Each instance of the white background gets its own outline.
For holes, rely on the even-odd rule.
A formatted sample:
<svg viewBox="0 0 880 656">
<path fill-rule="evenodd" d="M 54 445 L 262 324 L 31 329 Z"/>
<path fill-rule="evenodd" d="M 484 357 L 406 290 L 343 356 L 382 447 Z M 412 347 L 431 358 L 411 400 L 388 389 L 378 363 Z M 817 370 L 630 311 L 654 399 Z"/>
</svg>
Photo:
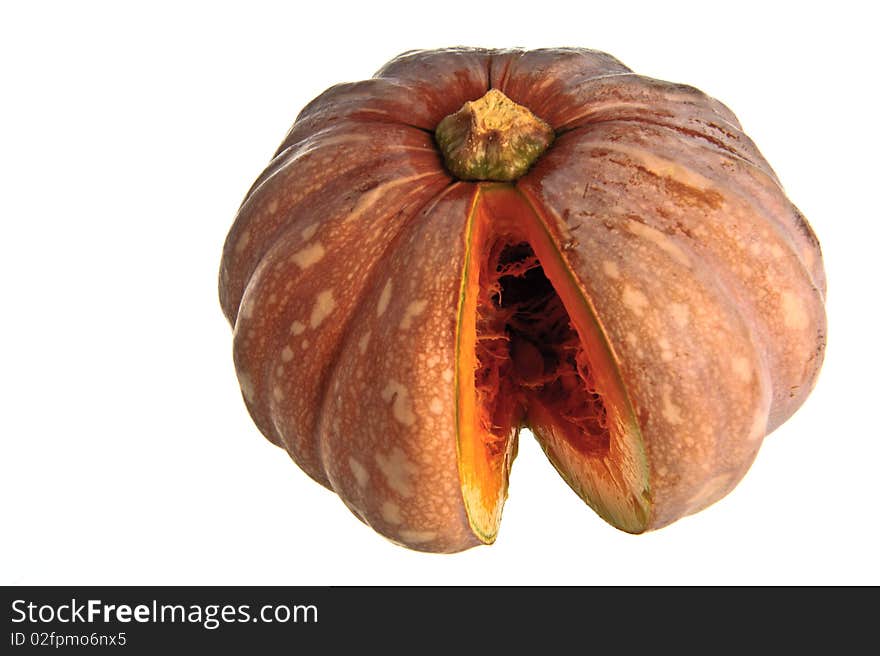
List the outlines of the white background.
<svg viewBox="0 0 880 656">
<path fill-rule="evenodd" d="M 878 173 L 876 24 L 859 8 L 868 3 L 736 3 L 725 10 L 712 3 L 480 2 L 256 3 L 142 3 L 5 3 L 0 19 L 0 153 L 2 314 L 0 504 L 0 584 L 523 584 L 880 583 L 878 376 Z M 453 556 L 420 554 L 392 545 L 358 522 L 333 494 L 314 483 L 256 431 L 242 403 L 231 362 L 231 334 L 217 302 L 216 281 L 222 243 L 240 201 L 303 105 L 332 83 L 368 78 L 386 61 L 403 50 L 463 44 L 493 47 L 579 45 L 606 50 L 640 73 L 695 85 L 731 106 L 823 241 L 828 277 L 829 346 L 819 385 L 799 413 L 767 440 L 752 470 L 732 494 L 703 513 L 639 538 L 618 532 L 600 520 L 559 479 L 529 436 L 524 434 L 498 543 Z"/>
</svg>

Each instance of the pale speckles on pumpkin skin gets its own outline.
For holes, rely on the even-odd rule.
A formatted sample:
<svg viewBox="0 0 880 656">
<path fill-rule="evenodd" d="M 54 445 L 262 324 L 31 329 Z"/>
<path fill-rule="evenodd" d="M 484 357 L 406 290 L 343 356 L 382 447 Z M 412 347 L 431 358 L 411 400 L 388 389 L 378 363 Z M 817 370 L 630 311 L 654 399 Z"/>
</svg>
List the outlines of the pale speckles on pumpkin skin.
<svg viewBox="0 0 880 656">
<path fill-rule="evenodd" d="M 809 323 L 809 318 L 801 298 L 796 294 L 790 291 L 783 291 L 781 295 L 781 303 L 783 315 L 783 320 L 786 327 L 795 330 L 802 330 L 808 327 Z"/>
<path fill-rule="evenodd" d="M 407 543 L 412 544 L 420 544 L 434 540 L 437 536 L 436 532 L 430 531 L 406 530 L 401 530 L 398 534 L 401 539 Z"/>
<path fill-rule="evenodd" d="M 430 402 L 429 409 L 434 415 L 439 415 L 443 413 L 444 406 L 442 400 L 438 397 L 433 397 Z"/>
<path fill-rule="evenodd" d="M 321 242 L 317 242 L 306 246 L 289 257 L 301 270 L 304 270 L 321 260 L 325 254 L 325 250 Z"/>
<path fill-rule="evenodd" d="M 371 331 L 368 330 L 359 338 L 358 343 L 358 349 L 361 354 L 365 353 L 371 337 Z"/>
<path fill-rule="evenodd" d="M 620 278 L 620 273 L 618 265 L 614 261 L 607 260 L 602 263 L 602 268 L 604 273 L 610 278 L 616 280 Z"/>
<path fill-rule="evenodd" d="M 441 376 L 444 381 L 448 383 L 452 382 L 454 376 L 452 368 L 447 368 L 442 372 Z"/>
<path fill-rule="evenodd" d="M 245 319 L 249 319 L 253 316 L 254 306 L 255 304 L 252 297 L 248 296 L 241 305 L 240 310 L 240 316 Z"/>
<path fill-rule="evenodd" d="M 623 304 L 638 316 L 642 315 L 645 309 L 649 304 L 647 296 L 641 291 L 628 284 L 623 287 L 622 298 Z"/>
<path fill-rule="evenodd" d="M 756 442 L 764 438 L 766 434 L 767 424 L 767 413 L 765 409 L 759 409 L 754 416 L 751 428 L 747 439 L 751 442 Z"/>
<path fill-rule="evenodd" d="M 672 395 L 671 391 L 668 387 L 664 389 L 662 396 L 662 415 L 669 424 L 680 424 L 682 421 L 681 409 L 672 401 Z"/>
<path fill-rule="evenodd" d="M 381 291 L 376 310 L 376 316 L 380 318 L 387 308 L 391 298 L 392 288 L 392 281 L 389 279 Z"/>
<path fill-rule="evenodd" d="M 656 229 L 634 220 L 627 220 L 626 227 L 629 232 L 650 242 L 669 255 L 679 263 L 685 266 L 690 266 L 690 260 L 683 250 L 679 247 L 666 235 L 662 232 Z"/>
<path fill-rule="evenodd" d="M 238 239 L 235 246 L 235 252 L 239 253 L 243 252 L 250 242 L 251 234 L 249 230 L 244 230 Z"/>
<path fill-rule="evenodd" d="M 674 359 L 674 354 L 670 343 L 667 338 L 662 336 L 658 338 L 657 343 L 661 350 L 661 361 L 668 362 Z"/>
<path fill-rule="evenodd" d="M 745 383 L 749 383 L 752 379 L 752 369 L 748 359 L 742 356 L 733 356 L 731 359 L 731 368 L 733 372 L 739 379 Z"/>
<path fill-rule="evenodd" d="M 366 487 L 369 477 L 369 473 L 363 464 L 353 457 L 349 457 L 349 467 L 358 486 L 362 488 Z"/>
<path fill-rule="evenodd" d="M 412 410 L 409 395 L 409 391 L 403 384 L 391 379 L 381 393 L 381 398 L 387 403 L 392 403 L 392 414 L 397 421 L 407 426 L 411 426 L 416 422 L 416 417 Z"/>
<path fill-rule="evenodd" d="M 617 147 L 622 151 L 626 152 L 629 156 L 635 156 L 643 165 L 636 168 L 651 176 L 655 176 L 665 189 L 679 204 L 689 207 L 706 207 L 716 210 L 721 208 L 724 203 L 724 196 L 714 189 L 714 185 L 711 181 L 688 167 L 641 150 L 636 151 L 632 149 Z"/>
<path fill-rule="evenodd" d="M 244 397 L 249 403 L 253 402 L 255 391 L 254 386 L 249 376 L 246 374 L 239 372 L 238 377 L 239 384 Z"/>
<path fill-rule="evenodd" d="M 688 229 L 689 237 L 695 240 L 706 239 L 710 237 L 711 233 L 705 224 L 700 223 L 696 225 L 690 226 Z"/>
<path fill-rule="evenodd" d="M 343 225 L 355 221 L 356 221 L 374 205 L 390 192 L 394 189 L 408 184 L 416 180 L 437 175 L 434 171 L 430 171 L 379 183 L 377 182 L 374 186 L 361 192 L 350 212 L 343 221 Z"/>
<path fill-rule="evenodd" d="M 640 342 L 638 336 L 633 332 L 628 332 L 625 338 L 626 343 L 633 348 L 634 355 L 639 359 L 644 358 L 645 354 L 644 349 L 640 346 Z"/>
<path fill-rule="evenodd" d="M 690 312 L 688 306 L 680 303 L 668 303 L 667 308 L 672 317 L 674 322 L 680 327 L 683 328 L 687 326 L 689 322 L 689 316 Z"/>
<path fill-rule="evenodd" d="M 303 239 L 307 241 L 313 237 L 319 227 L 317 222 L 306 227 L 301 231 L 301 235 Z"/>
<path fill-rule="evenodd" d="M 402 523 L 403 519 L 400 506 L 396 503 L 389 500 L 383 502 L 380 510 L 382 518 L 389 524 L 398 525 Z"/>
<path fill-rule="evenodd" d="M 292 350 L 289 346 L 285 346 L 281 352 L 281 360 L 284 362 L 288 362 L 292 360 L 294 355 Z"/>
<path fill-rule="evenodd" d="M 290 332 L 295 336 L 299 335 L 305 331 L 306 327 L 302 322 L 298 321 L 293 321 L 291 325 Z"/>
<path fill-rule="evenodd" d="M 317 327 L 332 313 L 336 306 L 332 289 L 327 289 L 318 293 L 316 298 L 310 318 L 309 324 L 312 329 Z"/>
<path fill-rule="evenodd" d="M 411 479 L 418 469 L 411 463 L 403 450 L 399 447 L 393 447 L 389 453 L 375 453 L 375 460 L 390 489 L 404 497 L 409 497 L 415 492 Z"/>
<path fill-rule="evenodd" d="M 396 186 L 400 183 L 396 181 L 379 185 L 360 195 L 351 210 L 348 216 L 344 219 L 344 223 L 348 223 L 357 220 L 377 202 L 387 190 Z"/>
<path fill-rule="evenodd" d="M 408 305 L 400 322 L 399 327 L 402 330 L 406 330 L 411 327 L 413 318 L 421 314 L 427 306 L 427 301 L 420 299 L 412 302 Z"/>
</svg>

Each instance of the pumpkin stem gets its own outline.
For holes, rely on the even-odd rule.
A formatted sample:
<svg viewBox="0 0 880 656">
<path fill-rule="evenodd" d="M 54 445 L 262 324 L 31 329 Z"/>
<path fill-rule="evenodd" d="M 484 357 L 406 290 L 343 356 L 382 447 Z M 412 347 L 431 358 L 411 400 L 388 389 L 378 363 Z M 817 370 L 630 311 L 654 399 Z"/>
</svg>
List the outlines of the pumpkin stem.
<svg viewBox="0 0 880 656">
<path fill-rule="evenodd" d="M 487 180 L 509 182 L 521 177 L 554 140 L 554 132 L 550 126 L 527 109 L 511 100 L 499 90 L 491 89 L 478 100 L 466 102 L 461 109 L 441 120 L 435 131 L 435 138 L 443 155 L 446 166 L 453 175 L 462 180 Z"/>
</svg>

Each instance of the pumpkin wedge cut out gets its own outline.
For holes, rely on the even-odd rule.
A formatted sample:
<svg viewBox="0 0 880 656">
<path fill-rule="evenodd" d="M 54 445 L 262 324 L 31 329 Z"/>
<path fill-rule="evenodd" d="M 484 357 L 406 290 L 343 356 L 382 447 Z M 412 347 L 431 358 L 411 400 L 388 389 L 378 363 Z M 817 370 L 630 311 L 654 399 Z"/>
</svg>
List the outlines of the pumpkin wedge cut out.
<svg viewBox="0 0 880 656">
<path fill-rule="evenodd" d="M 801 406 L 816 382 L 825 348 L 825 279 L 819 242 L 769 166 L 728 108 L 692 87 L 639 76 L 609 55 L 585 49 L 501 50 L 456 48 L 408 52 L 389 62 L 370 80 L 333 86 L 303 109 L 275 156 L 245 197 L 224 246 L 219 285 L 221 306 L 233 329 L 233 359 L 245 403 L 259 430 L 373 529 L 398 544 L 423 551 L 454 552 L 496 540 L 521 428 L 529 428 L 564 481 L 609 524 L 630 534 L 658 529 L 721 500 L 743 478 L 765 437 Z"/>
<path fill-rule="evenodd" d="M 477 190 L 470 218 L 468 247 L 458 330 L 457 382 L 459 461 L 464 498 L 471 526 L 483 541 L 492 541 L 496 536 L 520 426 L 530 427 L 550 459 L 565 480 L 595 510 L 615 526 L 634 533 L 645 530 L 649 513 L 649 479 L 638 427 L 611 352 L 592 310 L 548 231 L 522 194 L 507 185 L 483 185 Z"/>
</svg>

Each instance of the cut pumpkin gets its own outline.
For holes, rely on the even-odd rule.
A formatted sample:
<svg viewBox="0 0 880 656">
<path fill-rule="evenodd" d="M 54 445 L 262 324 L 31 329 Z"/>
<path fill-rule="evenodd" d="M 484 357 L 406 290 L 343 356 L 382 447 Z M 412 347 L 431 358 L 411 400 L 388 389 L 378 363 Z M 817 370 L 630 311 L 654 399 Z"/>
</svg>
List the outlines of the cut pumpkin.
<svg viewBox="0 0 880 656">
<path fill-rule="evenodd" d="M 250 190 L 227 237 L 220 272 L 220 303 L 234 330 L 233 359 L 245 404 L 260 431 L 377 532 L 400 545 L 431 552 L 458 552 L 496 539 L 520 429 L 527 426 L 570 487 L 613 526 L 631 533 L 658 529 L 721 500 L 743 478 L 765 437 L 801 406 L 818 378 L 825 347 L 825 277 L 819 243 L 805 219 L 786 196 L 774 172 L 728 108 L 692 87 L 639 76 L 610 55 L 586 49 L 497 50 L 454 48 L 403 53 L 369 80 L 333 86 L 303 109 L 274 158 Z"/>
</svg>

